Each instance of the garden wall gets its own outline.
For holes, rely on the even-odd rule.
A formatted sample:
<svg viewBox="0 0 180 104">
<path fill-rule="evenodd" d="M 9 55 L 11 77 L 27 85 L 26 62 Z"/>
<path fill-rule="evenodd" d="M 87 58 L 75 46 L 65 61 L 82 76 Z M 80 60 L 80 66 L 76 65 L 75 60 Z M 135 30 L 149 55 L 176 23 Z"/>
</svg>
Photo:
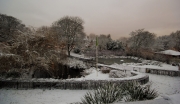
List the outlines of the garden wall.
<svg viewBox="0 0 180 104">
<path fill-rule="evenodd" d="M 180 71 L 167 70 L 155 69 L 146 68 L 146 73 L 156 74 L 161 75 L 175 76 L 180 76 Z"/>
<path fill-rule="evenodd" d="M 103 86 L 108 83 L 114 83 L 119 84 L 126 83 L 130 81 L 137 81 L 143 84 L 147 83 L 149 80 L 149 75 L 148 77 L 147 75 L 140 78 L 134 79 L 116 80 L 86 80 L 82 81 L 70 80 L 39 80 L 38 79 L 34 80 L 17 80 L 19 79 L 5 80 L 1 79 L 0 82 L 0 88 L 4 88 L 23 89 L 33 89 L 37 88 L 50 89 L 81 89 L 95 89 L 101 86 Z M 132 73 L 135 75 L 136 75 L 136 73 Z"/>
</svg>

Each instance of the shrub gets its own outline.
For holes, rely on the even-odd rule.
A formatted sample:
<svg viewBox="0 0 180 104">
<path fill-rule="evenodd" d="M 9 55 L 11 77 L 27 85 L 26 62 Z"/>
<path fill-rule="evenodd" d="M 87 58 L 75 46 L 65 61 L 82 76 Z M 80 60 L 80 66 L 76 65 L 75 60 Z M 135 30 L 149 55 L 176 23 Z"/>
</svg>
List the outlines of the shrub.
<svg viewBox="0 0 180 104">
<path fill-rule="evenodd" d="M 21 75 L 21 73 L 17 71 L 13 70 L 12 70 L 8 72 L 7 71 L 6 77 L 9 78 L 10 77 L 15 78 L 19 78 Z"/>
<path fill-rule="evenodd" d="M 76 54 L 80 53 L 80 49 L 76 48 L 74 49 L 74 53 L 78 53 Z"/>
<path fill-rule="evenodd" d="M 134 81 L 132 81 L 118 85 L 109 83 L 108 84 L 97 89 L 92 92 L 87 92 L 85 96 L 81 99 L 82 103 L 83 104 L 104 104 L 115 103 L 113 102 L 122 100 L 122 97 L 126 102 L 131 101 L 135 101 L 148 100 L 156 98 L 158 96 L 157 91 L 156 91 L 153 89 L 151 89 L 151 84 L 148 84 L 144 86 L 140 85 L 138 82 Z"/>
<path fill-rule="evenodd" d="M 14 68 L 19 68 L 22 66 L 20 65 L 24 63 L 21 61 L 21 57 L 20 57 L 16 55 L 2 55 L 4 56 L 0 56 L 0 71 L 8 71 Z"/>
<path fill-rule="evenodd" d="M 3 71 L 0 71 L 0 77 L 6 77 L 7 73 L 8 72 Z"/>
<path fill-rule="evenodd" d="M 112 103 L 116 101 L 118 101 L 122 99 L 122 90 L 119 88 L 120 87 L 114 84 L 108 84 L 106 85 L 101 87 L 96 90 L 95 90 L 91 93 L 92 92 L 87 92 L 83 99 L 81 99 L 82 103 L 85 104 L 107 104 Z"/>
<path fill-rule="evenodd" d="M 126 74 L 124 72 L 116 70 L 111 70 L 109 74 L 109 77 L 112 78 L 122 78 L 126 77 Z"/>
<path fill-rule="evenodd" d="M 111 69 L 110 69 L 106 67 L 102 67 L 101 70 L 102 73 L 109 73 Z"/>
<path fill-rule="evenodd" d="M 135 101 L 148 100 L 156 98 L 158 96 L 157 91 L 156 91 L 153 89 L 151 89 L 151 84 L 148 84 L 144 86 L 142 86 L 137 82 L 129 82 L 127 83 L 122 85 L 122 90 L 125 91 L 126 91 L 125 94 L 125 101 Z"/>
</svg>

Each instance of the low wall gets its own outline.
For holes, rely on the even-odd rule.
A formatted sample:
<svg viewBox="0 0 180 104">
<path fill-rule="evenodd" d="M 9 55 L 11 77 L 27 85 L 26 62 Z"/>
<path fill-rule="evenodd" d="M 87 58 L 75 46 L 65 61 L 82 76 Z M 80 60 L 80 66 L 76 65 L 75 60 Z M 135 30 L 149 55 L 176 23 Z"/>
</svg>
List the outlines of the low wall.
<svg viewBox="0 0 180 104">
<path fill-rule="evenodd" d="M 133 79 L 117 80 L 86 80 L 82 81 L 70 80 L 59 80 L 53 81 L 47 80 L 43 81 L 37 80 L 19 80 L 15 79 L 11 80 L 0 80 L 0 88 L 4 88 L 21 89 L 33 89 L 37 88 L 52 89 L 83 89 L 95 89 L 101 86 L 103 86 L 108 83 L 112 83 L 119 84 L 126 83 L 132 81 L 137 81 L 143 84 L 147 83 L 149 80 L 149 76 L 145 75 L 147 76 L 140 77 L 142 78 Z M 136 74 L 135 72 L 134 75 Z"/>
<path fill-rule="evenodd" d="M 161 75 L 175 76 L 180 76 L 180 71 L 164 70 L 158 69 L 154 69 L 146 68 L 146 73 L 156 74 Z"/>
</svg>

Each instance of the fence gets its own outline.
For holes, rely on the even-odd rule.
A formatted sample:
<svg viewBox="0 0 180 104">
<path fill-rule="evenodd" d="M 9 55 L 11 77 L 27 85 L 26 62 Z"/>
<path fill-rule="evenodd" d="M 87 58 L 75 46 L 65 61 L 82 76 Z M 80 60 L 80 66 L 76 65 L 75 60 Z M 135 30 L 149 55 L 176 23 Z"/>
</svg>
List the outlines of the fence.
<svg viewBox="0 0 180 104">
<path fill-rule="evenodd" d="M 153 69 L 147 68 L 146 71 L 146 73 L 156 74 L 161 75 L 176 76 L 180 76 L 180 71 L 164 70 L 158 69 Z"/>
<path fill-rule="evenodd" d="M 0 80 L 0 88 L 5 88 L 22 89 L 33 89 L 37 88 L 50 89 L 81 89 L 95 89 L 101 86 L 103 86 L 108 83 L 112 83 L 119 84 L 126 83 L 132 81 L 136 81 L 142 84 L 144 84 L 148 82 L 149 80 L 149 75 L 148 77 L 147 75 L 140 78 L 134 79 L 118 80 L 87 80 L 82 81 L 70 80 L 64 80 L 48 81 L 49 80 L 45 81 L 31 80 L 16 80 L 18 79 L 10 80 Z"/>
</svg>

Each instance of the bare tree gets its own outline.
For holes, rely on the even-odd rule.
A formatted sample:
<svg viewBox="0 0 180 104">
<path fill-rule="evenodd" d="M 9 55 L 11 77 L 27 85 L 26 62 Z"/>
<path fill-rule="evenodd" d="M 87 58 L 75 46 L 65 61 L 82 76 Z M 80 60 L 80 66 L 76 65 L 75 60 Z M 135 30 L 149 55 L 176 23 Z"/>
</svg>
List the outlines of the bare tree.
<svg viewBox="0 0 180 104">
<path fill-rule="evenodd" d="M 166 35 L 162 36 L 156 38 L 154 46 L 153 46 L 155 51 L 160 51 L 170 49 L 171 45 L 170 47 L 171 44 L 170 43 L 171 38 L 170 40 L 170 36 Z M 171 41 L 171 43 L 172 43 L 172 42 Z"/>
<path fill-rule="evenodd" d="M 81 37 L 84 33 L 83 29 L 84 31 L 83 23 L 84 23 L 82 19 L 78 17 L 64 16 L 66 17 L 64 17 L 53 23 L 53 27 L 59 28 L 61 31 L 61 33 L 59 33 L 61 40 L 65 42 L 66 43 L 67 53 L 68 51 L 68 56 L 70 56 L 70 53 L 76 44 L 77 41 L 79 37 Z"/>
<path fill-rule="evenodd" d="M 128 43 L 129 39 L 128 37 L 122 37 L 117 40 L 121 42 L 123 47 L 126 48 Z"/>
<path fill-rule="evenodd" d="M 180 31 L 175 31 L 177 32 L 173 32 L 169 35 L 166 35 L 157 37 L 155 41 L 154 48 L 156 51 L 160 51 L 170 49 L 174 49 L 180 51 L 180 44 L 179 46 L 180 42 Z"/>
<path fill-rule="evenodd" d="M 173 48 L 177 49 L 176 50 L 180 51 L 180 30 L 179 30 L 175 32 L 172 32 L 170 35 L 171 39 L 170 37 L 171 40 L 170 43 L 172 44 Z"/>
<path fill-rule="evenodd" d="M 144 49 L 148 50 L 146 49 L 151 49 L 151 47 L 153 44 L 155 40 L 155 34 L 153 33 L 147 32 L 149 31 L 144 31 L 144 29 L 141 29 L 134 31 L 129 34 L 131 35 L 129 45 L 131 49 L 136 53 L 134 54 L 138 54 L 140 50 L 140 49 Z"/>
</svg>

